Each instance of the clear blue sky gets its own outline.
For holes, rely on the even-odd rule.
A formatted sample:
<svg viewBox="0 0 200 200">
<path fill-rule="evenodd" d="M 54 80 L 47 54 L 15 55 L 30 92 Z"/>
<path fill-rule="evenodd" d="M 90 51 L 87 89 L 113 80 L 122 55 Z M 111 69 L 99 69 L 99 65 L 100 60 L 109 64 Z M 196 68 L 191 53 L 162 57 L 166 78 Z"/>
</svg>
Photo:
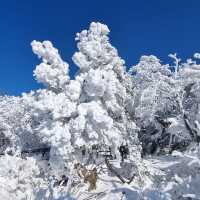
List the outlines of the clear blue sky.
<svg viewBox="0 0 200 200">
<path fill-rule="evenodd" d="M 32 89 L 36 89 L 41 86 L 37 84 L 32 75 L 32 71 L 39 62 L 38 58 L 31 52 L 30 42 L 35 39 L 38 40 L 51 40 L 59 50 L 64 60 L 70 64 L 72 75 L 77 69 L 71 60 L 71 58 L 76 49 L 75 37 L 75 33 L 88 27 L 89 23 L 93 21 L 98 21 L 107 24 L 111 31 L 110 35 L 112 44 L 117 48 L 121 57 L 125 59 L 127 67 L 138 62 L 139 57 L 143 54 L 153 54 L 157 56 L 164 62 L 168 61 L 167 54 L 176 52 L 184 59 L 191 56 L 195 52 L 200 52 L 200 0 L 98 0 L 12 0 L 0 1 L 0 92 L 5 92 L 11 95 L 19 95 L 23 92 L 27 92 Z"/>
</svg>

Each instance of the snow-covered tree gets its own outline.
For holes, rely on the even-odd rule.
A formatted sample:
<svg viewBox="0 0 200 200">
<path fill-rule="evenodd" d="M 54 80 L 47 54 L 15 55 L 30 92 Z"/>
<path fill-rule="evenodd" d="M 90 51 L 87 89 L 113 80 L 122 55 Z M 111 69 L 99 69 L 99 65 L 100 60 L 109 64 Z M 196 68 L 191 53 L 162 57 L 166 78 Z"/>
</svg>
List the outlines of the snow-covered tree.
<svg viewBox="0 0 200 200">
<path fill-rule="evenodd" d="M 24 104 L 22 98 L 18 97 L 8 96 L 1 96 L 0 99 L 0 129 L 2 137 L 2 140 L 4 137 L 7 141 L 7 143 L 9 148 L 13 149 L 13 151 L 20 150 L 20 151 L 27 147 L 32 145 L 34 146 L 35 145 L 39 142 L 35 136 L 33 135 L 30 118 L 31 117 L 29 111 L 28 107 Z"/>
<path fill-rule="evenodd" d="M 142 56 L 139 63 L 135 66 L 134 66 L 128 71 L 132 74 L 133 80 L 133 85 L 135 93 L 135 105 L 134 103 L 135 114 L 137 118 L 141 117 L 144 122 L 145 114 L 149 121 L 155 116 L 155 113 L 159 111 L 159 109 L 163 110 L 168 105 L 166 101 L 170 97 L 169 95 L 173 93 L 173 81 L 171 77 L 172 73 L 168 68 L 168 65 L 162 65 L 159 60 L 159 59 L 152 55 L 150 56 Z"/>
<path fill-rule="evenodd" d="M 190 59 L 188 59 L 186 63 L 182 63 L 181 65 L 181 69 L 179 70 L 178 77 L 179 87 L 181 91 L 181 95 L 178 96 L 180 96 L 179 101 L 182 108 L 183 117 L 184 117 L 188 130 L 190 133 L 192 138 L 190 139 L 194 140 L 198 140 L 199 142 L 199 125 L 198 127 L 199 121 L 199 111 L 200 101 L 199 103 L 200 92 L 199 88 L 200 86 L 199 77 L 200 73 L 199 68 L 200 66 L 197 61 Z M 198 60 L 198 53 L 196 53 L 195 55 L 194 53 L 194 58 Z"/>
<path fill-rule="evenodd" d="M 104 143 L 116 146 L 120 144 L 122 140 L 126 138 L 127 134 L 128 118 L 128 113 L 126 116 L 126 106 L 128 106 L 128 101 L 131 97 L 130 89 L 131 85 L 130 77 L 128 75 L 125 70 L 124 62 L 118 55 L 117 51 L 109 42 L 108 34 L 109 30 L 107 26 L 99 23 L 91 23 L 89 30 L 85 30 L 77 34 L 78 46 L 79 52 L 74 53 L 73 59 L 80 69 L 80 71 L 75 80 L 79 80 L 82 86 L 82 91 L 78 108 L 80 118 L 82 115 L 86 119 L 85 130 L 81 133 L 90 138 L 91 143 Z M 132 128 L 132 134 L 134 134 L 135 125 L 133 123 Z M 84 106 L 85 110 L 82 109 Z"/>
<path fill-rule="evenodd" d="M 143 143 L 143 146 L 151 152 L 151 147 L 148 145 L 154 145 L 155 142 L 158 143 L 158 141 L 162 136 L 160 135 L 164 134 L 162 124 L 160 124 L 157 118 L 166 118 L 170 115 L 174 114 L 176 105 L 175 93 L 174 86 L 174 82 L 172 78 L 172 74 L 170 70 L 168 65 L 162 65 L 159 59 L 152 55 L 150 56 L 142 56 L 139 63 L 135 66 L 132 67 L 129 71 L 133 78 L 134 98 L 133 114 L 136 121 L 141 130 L 139 135 L 140 139 Z"/>
<path fill-rule="evenodd" d="M 66 160 L 70 160 L 70 156 L 72 151 L 71 141 L 70 143 L 71 136 L 69 132 L 69 127 L 68 122 L 71 116 L 76 114 L 76 100 L 79 95 L 80 89 L 80 85 L 76 83 L 74 84 L 70 83 L 68 72 L 68 64 L 63 61 L 62 60 L 57 51 L 49 41 L 45 41 L 42 43 L 34 41 L 30 44 L 32 45 L 33 52 L 43 59 L 43 63 L 36 67 L 34 74 L 38 82 L 42 83 L 48 88 L 43 89 L 27 94 L 23 94 L 23 101 L 30 111 L 31 115 L 31 125 L 33 130 L 33 134 L 40 138 L 40 141 L 44 144 L 51 147 L 50 158 L 51 167 L 58 169 L 64 169 Z M 67 164 L 70 162 L 66 162 L 66 166 Z"/>
<path fill-rule="evenodd" d="M 39 167 L 38 167 L 34 158 L 27 158 L 26 160 L 18 157 L 6 155 L 1 157 L 0 158 L 0 185 L 1 183 L 0 192 L 0 199 L 10 200 L 14 199 L 18 200 L 35 199 L 37 199 L 42 193 L 44 197 L 48 187 L 45 181 L 41 175 L 40 172 Z"/>
<path fill-rule="evenodd" d="M 47 87 L 31 93 L 23 95 L 23 101 L 30 111 L 31 115 L 31 126 L 33 130 L 33 134 L 40 138 L 42 143 L 51 147 L 50 156 L 50 163 L 52 168 L 58 172 L 58 168 L 62 174 L 64 169 L 71 169 L 77 158 L 76 153 L 76 149 L 84 145 L 90 147 L 95 144 L 105 144 L 112 147 L 113 150 L 117 152 L 117 148 L 123 141 L 135 146 L 138 141 L 136 131 L 136 126 L 132 119 L 129 107 L 132 100 L 132 82 L 129 74 L 126 73 L 124 62 L 118 55 L 117 51 L 109 42 L 108 34 L 109 30 L 107 26 L 99 23 L 91 23 L 89 29 L 77 34 L 78 48 L 79 51 L 74 54 L 73 59 L 80 69 L 74 80 L 69 80 L 68 71 L 68 65 L 60 57 L 57 51 L 50 42 L 46 41 L 42 43 L 34 41 L 32 43 L 33 52 L 43 59 L 43 63 L 36 67 L 34 74 L 38 82 L 42 82 Z"/>
<path fill-rule="evenodd" d="M 137 124 L 141 128 L 139 136 L 141 141 L 142 141 L 144 150 L 150 153 L 165 147 L 174 148 L 179 148 L 183 143 L 191 141 L 191 137 L 184 122 L 183 105 L 183 98 L 184 94 L 182 85 L 182 81 L 180 79 L 180 75 L 182 68 L 180 61 L 175 55 L 170 55 L 175 61 L 175 72 L 170 71 L 171 66 L 167 65 L 162 65 L 158 58 L 154 56 L 142 56 L 139 63 L 135 66 L 130 69 L 129 73 L 131 73 L 133 78 L 133 83 L 135 94 L 134 102 L 133 111 Z"/>
</svg>

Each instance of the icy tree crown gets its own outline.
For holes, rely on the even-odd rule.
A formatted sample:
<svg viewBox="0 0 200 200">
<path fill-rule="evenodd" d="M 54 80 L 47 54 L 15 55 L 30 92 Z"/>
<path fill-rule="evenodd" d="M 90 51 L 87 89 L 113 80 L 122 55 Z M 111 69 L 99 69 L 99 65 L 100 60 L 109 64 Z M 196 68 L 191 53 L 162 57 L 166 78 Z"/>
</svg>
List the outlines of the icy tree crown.
<svg viewBox="0 0 200 200">
<path fill-rule="evenodd" d="M 42 63 L 36 67 L 35 72 L 34 70 L 34 75 L 39 83 L 43 83 L 46 86 L 50 88 L 57 89 L 62 89 L 67 82 L 69 81 L 68 70 L 68 64 L 62 60 L 59 54 L 57 49 L 53 47 L 52 43 L 49 41 L 39 42 L 34 40 L 31 44 L 33 52 L 40 58 L 42 58 Z"/>
<path fill-rule="evenodd" d="M 84 30 L 80 33 L 77 33 L 77 35 L 76 40 L 79 41 L 77 46 L 79 50 L 79 52 L 74 53 L 73 59 L 75 63 L 80 69 L 82 71 L 87 71 L 91 68 L 112 69 L 117 63 L 124 64 L 123 60 L 119 59 L 117 51 L 109 42 L 109 39 L 107 35 L 109 34 L 109 30 L 107 26 L 103 24 L 99 23 L 94 23 L 94 22 L 90 24 L 89 30 Z"/>
</svg>

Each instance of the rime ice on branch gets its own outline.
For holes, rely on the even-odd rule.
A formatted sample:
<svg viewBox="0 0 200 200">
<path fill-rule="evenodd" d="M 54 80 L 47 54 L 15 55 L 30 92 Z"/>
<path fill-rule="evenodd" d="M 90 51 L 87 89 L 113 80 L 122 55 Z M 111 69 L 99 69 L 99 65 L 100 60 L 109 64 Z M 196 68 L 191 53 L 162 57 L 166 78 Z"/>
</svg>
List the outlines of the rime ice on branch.
<svg viewBox="0 0 200 200">
<path fill-rule="evenodd" d="M 42 83 L 47 86 L 54 89 L 63 89 L 65 85 L 69 80 L 68 71 L 68 64 L 62 60 L 59 54 L 57 49 L 53 47 L 52 43 L 49 41 L 39 42 L 34 40 L 31 44 L 34 53 L 38 55 L 39 58 L 42 58 L 42 63 L 36 67 L 35 72 L 34 70 L 34 75 L 39 83 Z"/>
</svg>

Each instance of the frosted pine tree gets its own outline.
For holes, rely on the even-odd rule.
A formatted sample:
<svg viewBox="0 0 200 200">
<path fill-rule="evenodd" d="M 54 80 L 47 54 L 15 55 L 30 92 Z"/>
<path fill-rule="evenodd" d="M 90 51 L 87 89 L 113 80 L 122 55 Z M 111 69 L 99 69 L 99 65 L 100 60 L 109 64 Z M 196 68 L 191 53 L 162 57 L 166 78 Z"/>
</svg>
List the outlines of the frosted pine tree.
<svg viewBox="0 0 200 200">
<path fill-rule="evenodd" d="M 78 46 L 79 52 L 74 53 L 73 59 L 80 69 L 80 70 L 76 78 L 81 84 L 82 90 L 78 108 L 79 117 L 85 119 L 85 129 L 78 132 L 82 134 L 81 140 L 88 138 L 90 143 L 104 143 L 108 145 L 113 145 L 113 147 L 119 146 L 125 137 L 126 139 L 128 134 L 134 136 L 136 127 L 134 123 L 130 123 L 128 113 L 127 114 L 128 101 L 131 97 L 131 81 L 125 69 L 124 62 L 118 55 L 117 51 L 109 42 L 108 34 L 109 30 L 107 26 L 99 23 L 91 23 L 89 30 L 85 30 L 77 34 L 76 40 L 78 40 Z M 86 144 L 84 140 L 82 144 Z"/>
<path fill-rule="evenodd" d="M 122 144 L 128 144 L 130 148 L 132 159 L 136 161 L 136 156 L 140 159 L 140 147 L 137 136 L 137 128 L 132 118 L 131 107 L 133 106 L 132 99 L 133 94 L 131 77 L 126 73 L 124 62 L 118 55 L 118 52 L 109 42 L 108 34 L 109 30 L 107 26 L 99 23 L 91 23 L 89 29 L 77 34 L 78 46 L 79 51 L 74 54 L 73 59 L 75 63 L 80 69 L 74 80 L 70 80 L 68 74 L 68 64 L 62 60 L 58 52 L 49 41 L 40 42 L 34 41 L 32 43 L 33 52 L 37 54 L 39 58 L 42 58 L 42 63 L 35 68 L 34 75 L 39 83 L 43 83 L 46 88 L 23 95 L 23 100 L 29 108 L 31 115 L 31 126 L 36 137 L 38 137 L 43 144 L 51 147 L 49 164 L 57 175 L 64 174 L 69 174 L 76 162 L 81 162 L 77 150 L 86 145 L 89 150 L 94 144 L 99 145 L 106 145 L 111 148 L 114 153 L 118 153 L 118 147 Z"/>
<path fill-rule="evenodd" d="M 134 66 L 128 71 L 132 74 L 133 80 L 133 85 L 135 93 L 134 102 L 134 115 L 136 119 L 137 125 L 141 128 L 139 136 L 143 144 L 143 149 L 144 153 L 153 153 L 158 152 L 160 148 L 168 147 L 170 144 L 170 139 L 171 135 L 168 130 L 170 127 L 171 122 L 174 118 L 180 111 L 177 96 L 177 81 L 173 77 L 173 73 L 169 69 L 169 65 L 162 65 L 159 59 L 152 55 L 150 56 L 142 56 L 139 63 L 135 66 Z"/>
<path fill-rule="evenodd" d="M 127 166 L 126 163 L 122 166 L 126 172 L 130 171 L 129 176 L 133 173 L 133 168 L 139 170 L 145 171 L 145 168 L 139 166 L 141 162 L 140 154 L 141 150 L 137 134 L 137 128 L 133 120 L 132 112 L 133 100 L 133 94 L 131 76 L 126 72 L 125 63 L 119 56 L 117 51 L 109 42 L 108 33 L 109 35 L 109 30 L 107 26 L 99 23 L 91 23 L 89 29 L 77 34 L 78 46 L 79 51 L 74 54 L 73 59 L 75 63 L 80 69 L 75 79 L 81 83 L 82 89 L 78 107 L 78 117 L 72 121 L 73 130 L 70 130 L 79 136 L 74 138 L 77 145 L 89 145 L 98 144 L 102 145 L 105 144 L 113 149 L 113 153 L 118 153 L 118 147 L 123 144 L 123 145 L 128 144 L 129 146 L 131 164 Z M 78 129 L 80 121 L 84 121 L 81 125 L 82 130 Z M 79 141 L 75 139 L 80 138 Z"/>
<path fill-rule="evenodd" d="M 199 141 L 199 136 L 200 138 L 199 131 L 199 125 L 200 121 L 199 108 L 200 103 L 199 100 L 200 94 L 199 96 L 200 89 L 199 74 L 200 76 L 199 63 L 199 55 L 200 54 L 196 53 L 194 55 L 194 59 L 188 59 L 186 63 L 181 63 L 179 67 L 180 69 L 178 73 L 177 81 L 179 84 L 179 90 L 182 92 L 179 92 L 179 101 L 182 109 L 182 116 L 185 122 L 186 122 L 186 127 L 188 133 L 189 131 L 189 136 L 190 136 L 189 140 L 195 141 Z"/>
<path fill-rule="evenodd" d="M 33 132 L 30 121 L 30 116 L 29 109 L 23 102 L 22 98 L 18 97 L 10 96 L 1 96 L 0 99 L 0 137 L 2 142 L 1 149 L 1 153 L 4 153 L 5 148 L 9 146 L 11 152 L 12 149 L 12 153 L 17 152 L 19 153 L 21 151 L 25 148 L 32 146 L 36 146 L 39 142 L 35 136 L 34 137 Z"/>
<path fill-rule="evenodd" d="M 68 74 L 68 64 L 62 60 L 57 50 L 49 41 L 45 41 L 42 43 L 35 41 L 31 43 L 33 50 L 33 52 L 37 54 L 39 58 L 42 58 L 42 63 L 35 68 L 34 75 L 38 82 L 43 83 L 46 88 L 47 89 L 43 89 L 23 95 L 23 101 L 26 103 L 30 110 L 31 116 L 31 125 L 35 136 L 40 138 L 40 141 L 45 145 L 51 147 L 50 156 L 50 164 L 52 169 L 57 173 L 63 173 L 64 168 L 66 167 L 70 168 L 70 160 L 72 160 L 71 154 L 73 150 L 71 142 L 71 135 L 69 131 L 69 126 L 68 122 L 73 115 L 76 115 L 77 104 L 76 101 L 80 91 L 80 84 L 70 82 Z"/>
</svg>

